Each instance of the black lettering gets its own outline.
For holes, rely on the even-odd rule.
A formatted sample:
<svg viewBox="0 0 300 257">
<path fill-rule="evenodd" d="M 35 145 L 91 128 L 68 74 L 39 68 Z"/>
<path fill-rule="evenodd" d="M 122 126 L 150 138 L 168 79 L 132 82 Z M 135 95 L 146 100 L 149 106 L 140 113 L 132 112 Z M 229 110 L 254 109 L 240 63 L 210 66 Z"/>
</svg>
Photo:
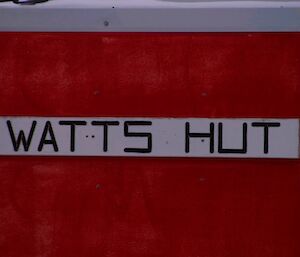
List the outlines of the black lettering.
<svg viewBox="0 0 300 257">
<path fill-rule="evenodd" d="M 232 149 L 226 148 L 228 149 L 223 148 L 223 123 L 219 123 L 218 126 L 218 152 L 220 153 L 224 153 L 245 154 L 247 153 L 247 123 L 243 123 L 243 133 L 242 138 L 243 136 L 242 143 L 242 149 Z"/>
<path fill-rule="evenodd" d="M 91 125 L 92 124 L 94 126 L 103 126 L 103 151 L 106 152 L 108 151 L 108 126 L 118 126 L 120 123 L 117 121 L 92 121 Z"/>
<path fill-rule="evenodd" d="M 59 124 L 62 125 L 70 126 L 70 151 L 73 152 L 75 151 L 75 130 L 76 126 L 83 126 L 87 125 L 87 122 L 85 121 L 59 121 Z"/>
<path fill-rule="evenodd" d="M 210 123 L 210 133 L 191 133 L 190 130 L 190 123 L 188 122 L 186 122 L 185 127 L 185 152 L 188 153 L 190 152 L 190 138 L 209 138 L 210 140 L 210 153 L 214 153 L 214 123 Z"/>
<path fill-rule="evenodd" d="M 50 145 L 48 144 L 52 145 L 55 152 L 58 152 L 58 148 L 56 140 L 51 123 L 50 121 L 47 121 L 44 128 L 40 142 L 38 147 L 38 151 L 40 152 L 42 151 L 45 144 Z M 50 138 L 51 139 L 46 139 L 46 138 L 49 132 Z"/>
<path fill-rule="evenodd" d="M 127 137 L 143 137 L 147 138 L 148 142 L 147 148 L 126 148 L 125 147 L 124 152 L 137 153 L 151 153 L 152 149 L 152 134 L 150 133 L 133 132 L 129 132 L 129 126 L 151 126 L 153 122 L 149 121 L 126 121 L 124 124 L 124 135 Z"/>
<path fill-rule="evenodd" d="M 31 127 L 28 137 L 26 138 L 25 134 L 23 130 L 20 130 L 20 131 L 16 140 L 16 138 L 12 127 L 11 121 L 8 120 L 7 123 L 8 128 L 12 142 L 14 150 L 14 151 L 18 152 L 21 144 L 22 143 L 25 152 L 28 152 L 29 150 L 32 139 L 37 123 L 36 121 L 33 121 Z"/>
<path fill-rule="evenodd" d="M 268 154 L 269 150 L 269 128 L 272 127 L 280 127 L 281 124 L 278 122 L 253 122 L 252 125 L 254 127 L 263 127 L 264 129 L 264 154 Z"/>
</svg>

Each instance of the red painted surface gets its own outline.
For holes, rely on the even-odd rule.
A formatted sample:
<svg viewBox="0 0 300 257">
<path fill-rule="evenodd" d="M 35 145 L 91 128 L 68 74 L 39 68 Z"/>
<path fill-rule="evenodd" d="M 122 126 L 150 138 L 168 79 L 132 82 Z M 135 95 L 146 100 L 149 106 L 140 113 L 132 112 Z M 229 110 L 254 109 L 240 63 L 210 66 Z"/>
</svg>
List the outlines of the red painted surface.
<svg viewBox="0 0 300 257">
<path fill-rule="evenodd" d="M 94 257 L 300 257 L 300 162 L 287 160 L 231 160 L 175 159 L 91 158 L 1 158 L 0 159 L 0 257 Z M 300 117 L 300 34 L 142 34 L 0 33 L 0 115 L 79 116 L 142 116 L 177 117 Z"/>
</svg>

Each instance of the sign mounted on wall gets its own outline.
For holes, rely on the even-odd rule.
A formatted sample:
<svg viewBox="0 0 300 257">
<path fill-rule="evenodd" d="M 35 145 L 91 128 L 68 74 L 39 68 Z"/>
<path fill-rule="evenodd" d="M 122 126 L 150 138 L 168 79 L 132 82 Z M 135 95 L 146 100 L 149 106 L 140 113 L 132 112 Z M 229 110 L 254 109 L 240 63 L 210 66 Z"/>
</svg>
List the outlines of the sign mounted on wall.
<svg viewBox="0 0 300 257">
<path fill-rule="evenodd" d="M 208 157 L 251 158 L 299 158 L 299 119 L 217 119 L 195 118 L 84 118 L 78 118 L 14 117 L 0 117 L 0 155 L 37 156 L 128 156 L 151 157 Z"/>
</svg>

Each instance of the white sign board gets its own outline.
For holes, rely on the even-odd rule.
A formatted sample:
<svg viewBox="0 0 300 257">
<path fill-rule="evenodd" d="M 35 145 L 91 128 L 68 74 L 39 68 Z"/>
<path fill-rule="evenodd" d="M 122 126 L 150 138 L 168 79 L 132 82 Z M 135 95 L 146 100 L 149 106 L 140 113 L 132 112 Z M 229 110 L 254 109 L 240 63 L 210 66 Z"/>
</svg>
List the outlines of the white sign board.
<svg viewBox="0 0 300 257">
<path fill-rule="evenodd" d="M 211 158 L 215 157 L 228 158 L 299 158 L 299 119 L 217 119 L 195 118 L 98 118 L 78 118 L 16 117 L 0 117 L 0 155 L 5 156 L 98 156 L 127 156 L 150 157 L 206 157 Z"/>
</svg>

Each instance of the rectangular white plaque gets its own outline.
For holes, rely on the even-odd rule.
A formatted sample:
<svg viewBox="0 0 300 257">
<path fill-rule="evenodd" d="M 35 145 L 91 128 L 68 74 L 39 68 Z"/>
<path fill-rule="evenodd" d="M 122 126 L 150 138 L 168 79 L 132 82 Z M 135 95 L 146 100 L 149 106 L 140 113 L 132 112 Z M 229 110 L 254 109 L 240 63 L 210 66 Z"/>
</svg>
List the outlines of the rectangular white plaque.
<svg viewBox="0 0 300 257">
<path fill-rule="evenodd" d="M 235 119 L 180 118 L 124 118 L 109 117 L 101 118 L 97 117 L 93 118 L 65 117 L 57 118 L 49 117 L 0 117 L 0 155 L 5 156 L 115 156 L 159 157 L 195 157 L 248 158 L 299 158 L 299 119 L 245 119 L 241 118 Z"/>
</svg>

